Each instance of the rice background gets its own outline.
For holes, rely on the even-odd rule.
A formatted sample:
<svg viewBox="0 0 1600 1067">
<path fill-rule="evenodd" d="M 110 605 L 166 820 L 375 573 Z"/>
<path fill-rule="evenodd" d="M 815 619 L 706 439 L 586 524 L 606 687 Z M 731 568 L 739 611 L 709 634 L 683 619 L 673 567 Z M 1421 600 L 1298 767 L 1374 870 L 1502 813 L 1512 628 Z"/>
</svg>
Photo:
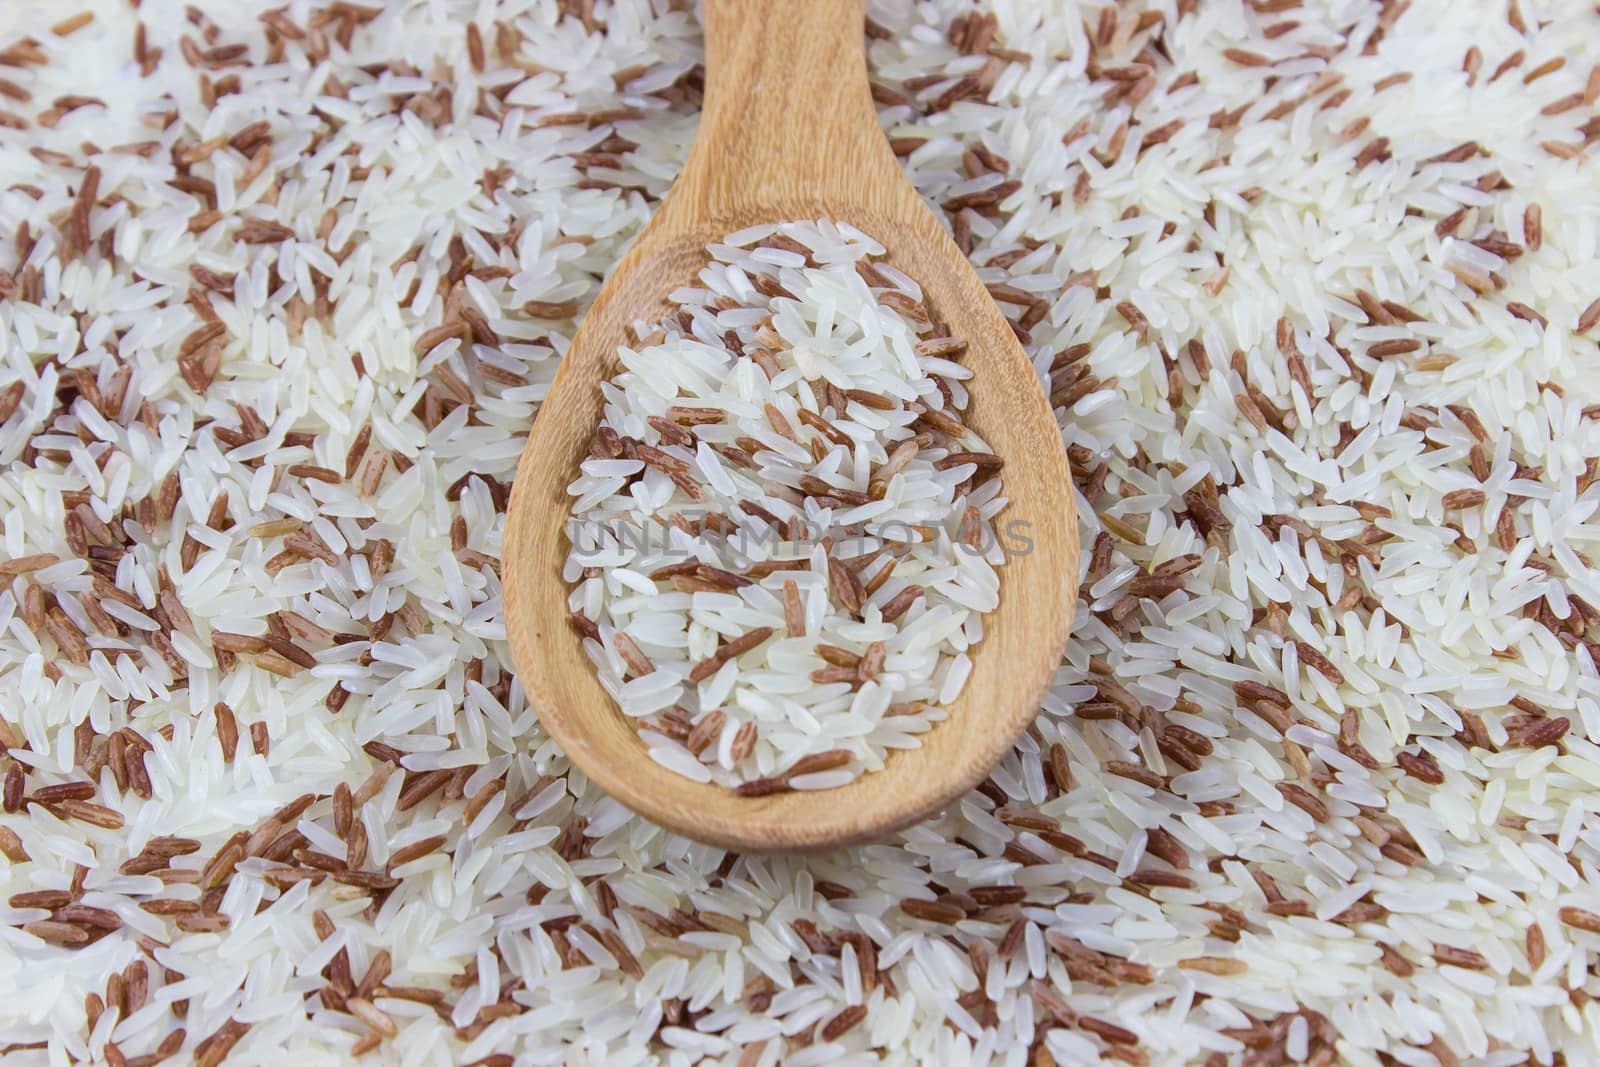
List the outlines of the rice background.
<svg viewBox="0 0 1600 1067">
<path fill-rule="evenodd" d="M 811 858 L 732 856 L 656 831 L 570 773 L 507 672 L 497 564 L 505 492 L 526 431 L 583 306 L 679 168 L 699 111 L 701 42 L 693 12 L 642 3 L 181 4 L 106 2 L 70 37 L 50 33 L 69 7 L 23 2 L 0 11 L 0 411 L 0 702 L 7 732 L 0 838 L 0 1045 L 7 1063 L 186 1062 L 604 1063 L 1145 1062 L 1496 1064 L 1598 1061 L 1600 693 L 1594 659 L 1600 186 L 1590 154 L 1600 134 L 1600 16 L 1586 3 L 1237 4 L 874 3 L 870 56 L 883 122 L 919 189 L 949 214 L 1053 391 L 1079 482 L 1085 575 L 1074 639 L 1035 729 L 977 793 L 892 842 Z"/>
</svg>

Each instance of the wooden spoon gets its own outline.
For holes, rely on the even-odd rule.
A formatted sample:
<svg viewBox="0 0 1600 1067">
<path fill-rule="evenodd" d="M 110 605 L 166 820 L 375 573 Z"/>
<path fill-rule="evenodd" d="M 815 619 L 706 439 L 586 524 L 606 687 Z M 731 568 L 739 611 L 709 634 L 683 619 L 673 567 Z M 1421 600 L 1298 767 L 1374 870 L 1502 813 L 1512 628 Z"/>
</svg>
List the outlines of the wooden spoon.
<svg viewBox="0 0 1600 1067">
<path fill-rule="evenodd" d="M 516 475 L 504 539 L 506 628 L 521 682 L 548 733 L 582 772 L 627 807 L 678 833 L 735 850 L 812 849 L 862 842 L 909 824 L 957 799 L 984 779 L 1031 722 L 1068 637 L 1079 582 L 1076 510 L 1061 435 L 1038 377 L 978 276 L 902 172 L 881 131 L 868 91 L 861 0 L 705 0 L 707 95 L 701 126 L 684 169 L 655 215 L 614 270 L 582 322 L 533 427 Z M 568 620 L 567 587 L 560 575 L 571 545 L 564 530 L 573 503 L 567 492 L 602 417 L 601 383 L 619 373 L 618 346 L 632 343 L 628 323 L 659 318 L 673 288 L 691 284 L 707 260 L 704 246 L 750 224 L 824 217 L 851 222 L 884 243 L 891 262 L 922 283 L 931 311 L 971 344 L 965 362 L 975 370 L 968 421 L 1006 461 L 1003 489 L 1012 502 L 995 523 L 1029 539 L 1000 569 L 1001 602 L 988 617 L 966 690 L 918 749 L 891 754 L 885 768 L 837 789 L 744 798 L 721 786 L 695 783 L 656 764 L 600 684 Z"/>
</svg>

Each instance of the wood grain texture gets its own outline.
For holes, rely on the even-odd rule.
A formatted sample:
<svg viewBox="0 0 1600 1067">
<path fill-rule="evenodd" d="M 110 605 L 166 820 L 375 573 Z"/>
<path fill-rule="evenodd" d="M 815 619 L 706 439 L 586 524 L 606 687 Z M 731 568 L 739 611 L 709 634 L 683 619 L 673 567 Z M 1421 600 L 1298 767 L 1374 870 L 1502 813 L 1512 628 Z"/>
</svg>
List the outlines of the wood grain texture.
<svg viewBox="0 0 1600 1067">
<path fill-rule="evenodd" d="M 858 843 L 901 828 L 950 803 L 982 780 L 1030 723 L 1065 646 L 1076 598 L 1079 554 L 1074 499 L 1060 434 L 1042 387 L 1005 320 L 952 240 L 906 179 L 879 128 L 867 87 L 861 0 L 704 0 L 707 41 L 707 107 L 687 165 L 657 213 L 612 274 L 584 319 L 537 418 L 515 478 L 504 542 L 506 628 L 520 679 L 545 728 L 579 769 L 629 808 L 675 831 L 735 850 L 814 849 Z M 923 284 L 930 308 L 971 344 L 965 362 L 975 370 L 968 421 L 1005 460 L 1005 492 L 1012 502 L 996 523 L 1023 522 L 1033 547 L 1002 566 L 1000 606 L 986 618 L 986 637 L 973 652 L 974 669 L 964 693 L 917 750 L 892 754 L 884 769 L 836 790 L 742 798 L 719 786 L 694 783 L 655 764 L 597 680 L 567 617 L 567 587 L 561 578 L 571 501 L 566 492 L 602 415 L 600 384 L 620 370 L 616 352 L 632 319 L 658 317 L 671 289 L 690 282 L 706 260 L 704 245 L 753 223 L 820 217 L 847 220 L 883 242 L 893 263 Z"/>
</svg>

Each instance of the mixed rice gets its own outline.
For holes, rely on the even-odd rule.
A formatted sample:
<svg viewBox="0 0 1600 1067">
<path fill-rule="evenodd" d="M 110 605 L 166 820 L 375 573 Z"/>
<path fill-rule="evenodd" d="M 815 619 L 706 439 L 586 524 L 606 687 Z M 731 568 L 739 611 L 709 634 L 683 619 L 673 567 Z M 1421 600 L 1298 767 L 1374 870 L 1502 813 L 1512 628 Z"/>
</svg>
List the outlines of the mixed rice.
<svg viewBox="0 0 1600 1067">
<path fill-rule="evenodd" d="M 821 220 L 753 226 L 711 246 L 701 284 L 674 292 L 672 310 L 620 353 L 623 371 L 604 385 L 605 415 L 569 494 L 576 499 L 568 526 L 571 618 L 604 685 L 658 763 L 695 781 L 720 783 L 744 795 L 835 788 L 881 767 L 890 750 L 912 748 L 961 692 L 973 666 L 968 651 L 983 635 L 983 614 L 998 604 L 997 565 L 1004 561 L 1000 470 L 1005 464 L 963 420 L 973 373 L 960 362 L 968 343 L 934 320 L 919 285 L 883 259 L 884 246 L 848 224 Z"/>
<path fill-rule="evenodd" d="M 0 883 L 0 1054 L 10 1064 L 369 1060 L 437 1064 L 1249 1063 L 1593 1064 L 1600 1046 L 1600 682 L 1597 678 L 1600 322 L 1600 18 L 1587 2 L 1376 0 L 873 2 L 867 29 L 875 99 L 890 143 L 1006 311 L 1057 408 L 1077 481 L 1085 570 L 1073 639 L 1034 728 L 981 787 L 940 815 L 879 845 L 808 858 L 730 855 L 662 833 L 600 794 L 547 740 L 507 668 L 498 559 L 510 473 L 580 312 L 679 169 L 702 102 L 702 43 L 691 5 L 670 0 L 219 3 L 21 1 L 0 8 Z"/>
</svg>

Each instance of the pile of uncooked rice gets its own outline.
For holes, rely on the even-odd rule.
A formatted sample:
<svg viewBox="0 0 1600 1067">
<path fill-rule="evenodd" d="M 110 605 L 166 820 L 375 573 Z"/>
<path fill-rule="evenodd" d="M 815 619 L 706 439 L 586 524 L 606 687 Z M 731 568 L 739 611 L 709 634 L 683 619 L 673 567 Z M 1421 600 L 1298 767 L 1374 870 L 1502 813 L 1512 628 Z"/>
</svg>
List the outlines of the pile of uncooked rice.
<svg viewBox="0 0 1600 1067">
<path fill-rule="evenodd" d="M 0 1052 L 7 1064 L 368 1058 L 410 1064 L 1085 1063 L 1579 1064 L 1600 1060 L 1600 575 L 1597 571 L 1600 337 L 1600 17 L 1587 2 L 1295 0 L 871 5 L 870 65 L 886 134 L 1011 317 L 1057 407 L 1078 483 L 1084 575 L 1073 640 L 1036 725 L 981 789 L 892 842 L 816 857 L 733 856 L 655 830 L 568 769 L 507 671 L 497 561 L 509 476 L 579 313 L 679 168 L 702 100 L 701 37 L 689 5 L 631 0 L 135 4 L 21 1 L 0 8 L 0 741 Z"/>
<path fill-rule="evenodd" d="M 566 569 L 572 618 L 603 683 L 658 763 L 695 781 L 721 783 L 747 795 L 838 787 L 882 766 L 888 750 L 910 748 L 960 693 L 973 666 L 965 650 L 983 637 L 983 613 L 998 605 L 997 566 L 1007 550 L 991 522 L 1002 508 L 1000 458 L 962 420 L 971 372 L 958 361 L 968 345 L 932 319 L 918 283 L 882 259 L 883 245 L 849 224 L 820 220 L 753 226 L 711 246 L 699 288 L 679 289 L 661 322 L 636 326 L 640 347 L 620 350 L 622 370 L 603 386 L 605 414 L 575 482 Z"/>
</svg>

